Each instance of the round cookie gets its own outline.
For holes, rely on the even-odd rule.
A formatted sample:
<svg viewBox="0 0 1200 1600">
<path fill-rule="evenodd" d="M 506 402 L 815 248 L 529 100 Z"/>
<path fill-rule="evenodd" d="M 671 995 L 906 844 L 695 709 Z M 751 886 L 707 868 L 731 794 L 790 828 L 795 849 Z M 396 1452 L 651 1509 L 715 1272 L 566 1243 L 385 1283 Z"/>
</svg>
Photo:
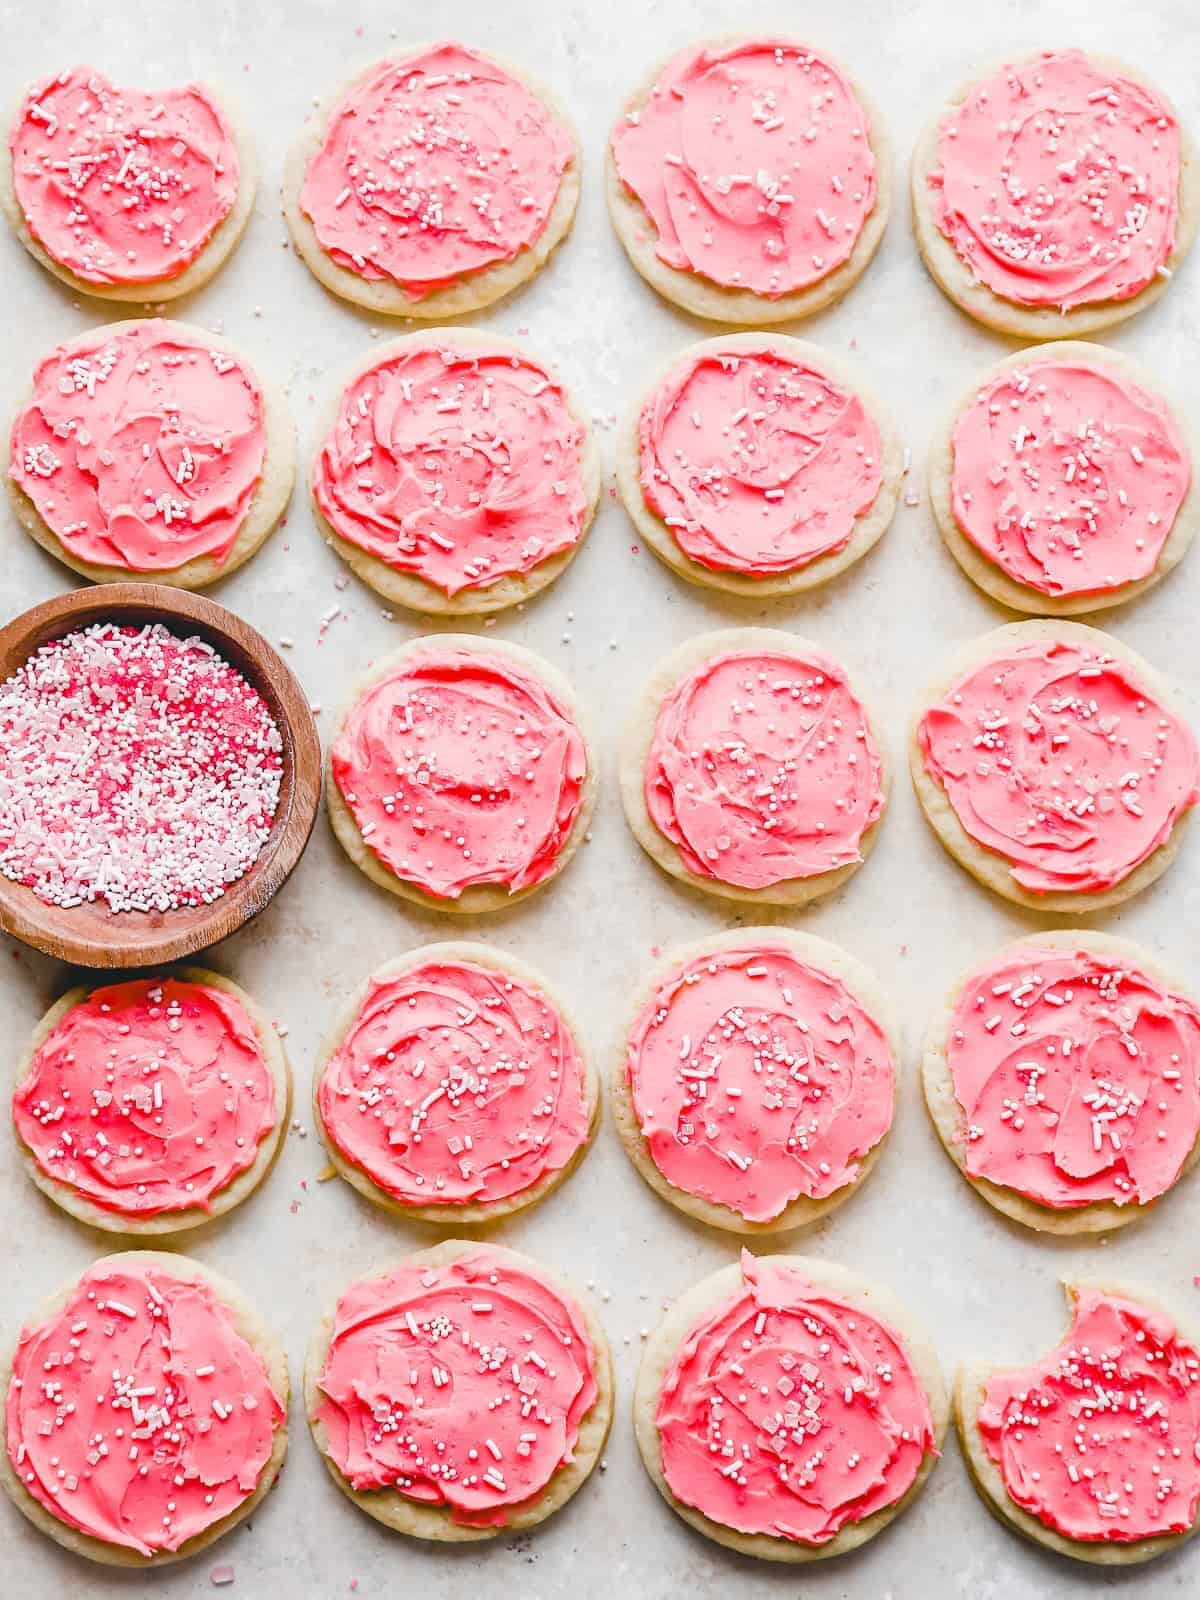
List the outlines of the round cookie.
<svg viewBox="0 0 1200 1600">
<path fill-rule="evenodd" d="M 895 1295 L 842 1266 L 816 1257 L 783 1255 L 754 1258 L 743 1252 L 742 1264 L 732 1264 L 703 1279 L 678 1298 L 645 1345 L 634 1394 L 634 1429 L 643 1463 L 660 1494 L 672 1510 L 700 1534 L 740 1554 L 774 1562 L 804 1564 L 848 1553 L 872 1539 L 913 1501 L 931 1472 L 948 1425 L 950 1406 L 935 1350 L 924 1331 Z M 893 1504 L 883 1506 L 858 1521 L 848 1521 L 825 1543 L 808 1543 L 775 1534 L 742 1531 L 715 1520 L 675 1496 L 666 1478 L 657 1415 L 664 1382 L 695 1329 L 725 1302 L 731 1302 L 742 1287 L 748 1262 L 752 1270 L 794 1269 L 817 1291 L 880 1322 L 901 1346 L 927 1404 L 933 1440 L 908 1488 Z"/>
<path fill-rule="evenodd" d="M 333 831 L 351 861 L 378 886 L 428 909 L 454 914 L 471 914 L 502 910 L 545 887 L 563 870 L 585 839 L 595 806 L 598 783 L 590 739 L 581 724 L 574 693 L 567 679 L 550 663 L 526 648 L 500 639 L 481 639 L 471 635 L 439 634 L 413 640 L 385 658 L 357 681 L 351 698 L 338 717 L 329 745 L 326 802 Z M 348 716 L 363 693 L 403 663 L 423 656 L 448 651 L 462 651 L 506 658 L 548 686 L 578 728 L 588 756 L 577 815 L 547 877 L 512 893 L 497 883 L 470 884 L 455 898 L 433 896 L 409 880 L 401 879 L 383 865 L 369 848 L 333 774 L 333 754 Z"/>
<path fill-rule="evenodd" d="M 415 45 L 373 63 L 326 95 L 292 146 L 285 165 L 283 188 L 284 213 L 296 250 L 317 279 L 333 293 L 374 313 L 435 321 L 469 314 L 511 293 L 540 270 L 571 228 L 581 188 L 580 140 L 571 119 L 556 95 L 520 67 L 493 53 L 470 52 L 487 65 L 500 69 L 542 104 L 552 122 L 572 146 L 572 154 L 560 177 L 555 196 L 541 233 L 510 260 L 500 260 L 468 273 L 413 300 L 398 282 L 384 277 L 372 280 L 337 263 L 321 244 L 312 220 L 301 207 L 301 195 L 310 164 L 323 146 L 334 114 L 349 97 L 387 65 L 401 66 L 443 46 Z"/>
<path fill-rule="evenodd" d="M 598 1073 L 586 1054 L 581 1035 L 562 996 L 534 968 L 506 953 L 502 955 L 485 944 L 461 940 L 422 945 L 376 970 L 356 991 L 322 1044 L 313 1074 L 313 1118 L 334 1168 L 352 1187 L 383 1210 L 407 1219 L 447 1226 L 473 1226 L 492 1222 L 536 1204 L 568 1178 L 586 1156 L 600 1121 L 600 1089 Z M 502 973 L 543 996 L 558 1013 L 576 1048 L 583 1071 L 585 1130 L 582 1138 L 565 1164 L 543 1173 L 532 1185 L 504 1198 L 473 1203 L 448 1202 L 426 1205 L 406 1204 L 390 1193 L 344 1153 L 330 1133 L 321 1110 L 320 1089 L 328 1067 L 354 1025 L 374 985 L 438 963 L 465 963 Z"/>
<path fill-rule="evenodd" d="M 634 267 L 655 290 L 683 310 L 706 319 L 732 324 L 761 326 L 809 316 L 834 304 L 854 285 L 870 263 L 886 227 L 890 207 L 892 149 L 878 109 L 840 63 L 826 51 L 814 52 L 795 39 L 778 39 L 779 46 L 810 56 L 837 72 L 861 110 L 874 163 L 875 196 L 846 259 L 811 284 L 773 297 L 724 285 L 697 271 L 678 268 L 662 260 L 657 253 L 658 231 L 642 203 L 621 178 L 610 135 L 606 158 L 606 192 L 612 224 Z M 758 35 L 731 34 L 707 39 L 660 62 L 627 100 L 618 125 L 638 118 L 666 69 L 697 51 L 721 51 L 757 43 Z M 831 203 L 837 199 L 836 191 L 830 190 Z"/>
<path fill-rule="evenodd" d="M 1070 365 L 1080 362 L 1134 384 L 1166 402 L 1155 376 L 1118 350 L 1066 338 L 1053 344 L 1020 351 L 996 363 L 965 391 L 936 434 L 929 461 L 929 496 L 943 541 L 967 577 L 992 598 L 1012 610 L 1038 615 L 1073 616 L 1117 606 L 1136 597 L 1166 576 L 1186 554 L 1200 525 L 1200 438 L 1177 406 L 1169 405 L 1172 421 L 1184 438 L 1193 468 L 1187 492 L 1177 511 L 1151 574 L 1107 589 L 1072 595 L 1047 594 L 1011 576 L 981 551 L 960 526 L 953 505 L 954 449 L 952 439 L 955 426 L 984 389 L 1007 372 L 1048 363 Z"/>
<path fill-rule="evenodd" d="M 53 258 L 29 229 L 15 192 L 11 154 L 12 139 L 27 93 L 23 95 L 4 125 L 2 136 L 3 157 L 0 161 L 0 207 L 25 248 L 40 264 L 76 293 L 111 302 L 167 302 L 195 292 L 212 279 L 239 242 L 251 215 L 257 187 L 257 165 L 253 140 L 239 114 L 207 84 L 202 90 L 219 111 L 238 155 L 238 182 L 236 198 L 231 209 L 217 225 L 198 255 L 173 276 L 111 284 L 90 282 Z"/>
<path fill-rule="evenodd" d="M 831 580 L 864 556 L 888 528 L 895 511 L 904 470 L 903 457 L 894 429 L 877 396 L 844 363 L 814 345 L 782 335 L 747 333 L 724 336 L 694 344 L 660 368 L 622 420 L 617 442 L 616 479 L 626 511 L 647 544 L 669 568 L 695 584 L 748 599 L 799 593 Z M 764 351 L 825 375 L 859 401 L 882 441 L 881 482 L 869 506 L 854 516 L 852 531 L 846 544 L 784 572 L 756 576 L 706 565 L 688 556 L 663 518 L 647 503 L 641 480 L 642 460 L 639 433 L 641 415 L 665 381 L 684 364 L 708 356 L 753 354 Z"/>
<path fill-rule="evenodd" d="M 265 449 L 258 483 L 232 545 L 222 561 L 211 555 L 198 555 L 176 566 L 137 570 L 123 566 L 98 564 L 74 555 L 42 517 L 33 500 L 10 475 L 12 423 L 0 434 L 0 473 L 5 477 L 18 522 L 40 547 L 74 571 L 95 583 L 130 582 L 164 583 L 191 590 L 203 588 L 232 574 L 252 557 L 272 533 L 287 509 L 295 477 L 295 431 L 283 394 L 275 384 L 265 382 L 244 355 L 225 338 L 182 322 L 133 319 L 108 325 L 102 332 L 114 335 L 130 330 L 158 326 L 166 336 L 198 341 L 232 359 L 256 380 L 262 397 L 261 421 L 265 432 Z M 59 348 L 94 339 L 96 329 Z M 33 399 L 32 391 L 15 414 L 19 417 Z"/>
<path fill-rule="evenodd" d="M 1146 888 L 1165 872 L 1180 850 L 1190 817 L 1190 807 L 1175 820 L 1166 839 L 1112 887 L 1090 891 L 1030 892 L 1014 880 L 1006 857 L 976 842 L 962 825 L 942 785 L 927 770 L 918 739 L 924 713 L 968 674 L 1004 653 L 1024 646 L 1058 642 L 1111 657 L 1150 692 L 1157 704 L 1177 715 L 1176 695 L 1166 681 L 1141 658 L 1107 633 L 1072 621 L 1037 620 L 1006 624 L 957 649 L 925 691 L 912 724 L 909 746 L 910 775 L 924 815 L 948 852 L 985 887 L 1025 908 L 1055 914 L 1081 915 L 1120 904 Z"/>
<path fill-rule="evenodd" d="M 768 1220 L 752 1220 L 733 1206 L 701 1196 L 670 1181 L 652 1157 L 635 1109 L 627 1068 L 631 1027 L 626 1033 L 611 1072 L 610 1091 L 614 1121 L 620 1141 L 638 1173 L 659 1196 L 679 1210 L 709 1226 L 745 1236 L 769 1235 L 808 1225 L 838 1207 L 862 1186 L 882 1153 L 891 1124 L 856 1160 L 856 1175 L 829 1194 L 818 1199 L 801 1194 Z M 785 951 L 789 957 L 835 978 L 863 1008 L 885 1036 L 893 1068 L 893 1093 L 902 1057 L 891 1005 L 873 974 L 846 951 L 828 941 L 780 927 L 750 927 L 713 935 L 670 952 L 640 985 L 629 1013 L 634 1026 L 666 982 L 698 961 L 725 953 L 751 950 L 759 946 Z"/>
<path fill-rule="evenodd" d="M 598 1462 L 611 1426 L 614 1396 L 611 1353 L 605 1333 L 589 1307 L 566 1283 L 523 1254 L 501 1247 L 460 1240 L 449 1240 L 406 1257 L 398 1266 L 435 1270 L 482 1251 L 506 1264 L 533 1272 L 577 1311 L 593 1349 L 597 1398 L 580 1421 L 577 1440 L 570 1460 L 558 1468 L 540 1493 L 518 1504 L 502 1525 L 470 1526 L 454 1521 L 447 1506 L 418 1503 L 394 1489 L 356 1490 L 332 1458 L 327 1430 L 321 1415 L 320 1379 L 330 1352 L 336 1308 L 324 1315 L 312 1334 L 305 1367 L 305 1402 L 310 1429 L 328 1472 L 339 1489 L 357 1507 L 397 1533 L 441 1543 L 475 1542 L 531 1529 L 561 1508 L 582 1486 Z M 386 1276 L 386 1269 L 367 1278 Z"/>
<path fill-rule="evenodd" d="M 929 1025 L 923 1053 L 922 1084 L 927 1110 L 944 1148 L 968 1184 L 997 1211 L 1031 1229 L 1060 1236 L 1090 1236 L 1114 1231 L 1146 1214 L 1163 1196 L 1142 1202 L 1135 1198 L 1120 1204 L 1112 1200 L 1096 1200 L 1077 1206 L 1052 1207 L 1012 1187 L 966 1171 L 965 1113 L 957 1098 L 947 1050 L 952 1021 L 965 985 L 979 974 L 1025 952 L 1040 951 L 1084 952 L 1105 960 L 1118 962 L 1153 979 L 1169 992 L 1186 993 L 1186 988 L 1151 955 L 1131 941 L 1089 930 L 1032 933 L 1002 948 L 985 964 L 977 964 L 949 991 Z M 1171 1188 L 1195 1167 L 1200 1157 L 1200 1137 L 1196 1138 Z"/>
<path fill-rule="evenodd" d="M 174 1550 L 161 1549 L 148 1557 L 137 1550 L 89 1535 L 54 1516 L 26 1487 L 13 1467 L 7 1448 L 0 1448 L 0 1483 L 18 1509 L 34 1526 L 68 1551 L 104 1565 L 130 1569 L 157 1568 L 196 1555 L 253 1514 L 274 1484 L 286 1455 L 288 1439 L 287 1412 L 289 1377 L 285 1352 L 240 1290 L 229 1279 L 187 1256 L 151 1251 L 130 1251 L 105 1257 L 91 1264 L 86 1275 L 107 1271 L 158 1269 L 181 1281 L 204 1283 L 232 1314 L 235 1330 L 260 1359 L 267 1382 L 282 1406 L 283 1415 L 274 1425 L 272 1450 L 252 1493 L 239 1506 Z M 52 1318 L 68 1304 L 79 1280 L 72 1279 L 47 1300 L 23 1325 L 28 1328 Z M 7 1435 L 9 1398 L 16 1348 L 8 1348 L 0 1366 L 0 1403 L 3 1407 L 3 1430 Z"/>
<path fill-rule="evenodd" d="M 291 1109 L 291 1072 L 281 1041 L 263 1010 L 244 990 L 223 975 L 202 968 L 182 967 L 162 975 L 185 983 L 201 985 L 228 994 L 252 1021 L 264 1063 L 271 1079 L 275 1107 L 272 1126 L 260 1142 L 253 1162 L 213 1195 L 207 1208 L 199 1205 L 143 1217 L 110 1210 L 94 1202 L 73 1185 L 58 1180 L 39 1163 L 14 1126 L 18 1157 L 28 1176 L 47 1198 L 74 1218 L 94 1228 L 128 1237 L 172 1236 L 203 1225 L 233 1210 L 257 1188 L 274 1166 L 283 1144 Z M 40 1021 L 18 1061 L 13 1078 L 14 1091 L 27 1077 L 37 1053 L 70 1011 L 107 983 L 93 987 L 77 986 L 62 996 Z"/>
<path fill-rule="evenodd" d="M 1167 276 L 1158 275 L 1131 297 L 1080 304 L 1064 311 L 1057 307 L 1025 305 L 999 295 L 977 278 L 939 227 L 932 210 L 930 177 L 938 168 L 938 138 L 942 119 L 965 103 L 972 90 L 1007 66 L 1021 67 L 1039 59 L 1044 52 L 1031 52 L 993 64 L 961 85 L 923 131 L 915 147 L 911 166 L 911 194 L 914 232 L 920 254 L 936 284 L 962 311 L 995 331 L 1009 337 L 1036 340 L 1082 337 L 1119 323 L 1153 303 L 1166 289 L 1170 274 L 1190 249 L 1200 225 L 1200 159 L 1188 131 L 1180 126 L 1179 214 L 1175 245 L 1167 260 Z M 1111 56 L 1087 52 L 1087 61 L 1143 88 L 1169 106 L 1160 90 L 1137 72 Z"/>
<path fill-rule="evenodd" d="M 570 547 L 546 558 L 525 572 L 505 573 L 489 584 L 466 587 L 451 595 L 415 573 L 400 570 L 361 546 L 340 536 L 325 516 L 316 497 L 315 485 L 325 445 L 318 446 L 310 470 L 313 518 L 321 535 L 358 577 L 392 604 L 429 615 L 448 616 L 477 615 L 499 611 L 527 600 L 555 581 L 582 547 L 597 509 L 603 475 L 600 453 L 588 417 L 566 385 L 559 381 L 568 411 L 583 433 L 578 469 L 586 505 L 579 533 Z M 360 377 L 411 349 L 434 347 L 481 353 L 506 351 L 549 371 L 527 346 L 513 340 L 463 327 L 407 335 L 381 346 L 348 373 L 339 389 L 339 398 L 327 412 L 321 438 L 327 438 L 339 414 L 340 396 L 349 391 Z"/>
<path fill-rule="evenodd" d="M 990 1512 L 1004 1525 L 1037 1544 L 1060 1555 L 1103 1568 L 1133 1566 L 1163 1555 L 1191 1537 L 1200 1525 L 1199 1515 L 1185 1531 L 1108 1544 L 1068 1537 L 1018 1505 L 1009 1496 L 1000 1469 L 988 1452 L 977 1420 L 989 1381 L 1010 1369 L 978 1360 L 965 1362 L 959 1369 L 953 1395 L 955 1420 L 964 1458 L 972 1483 Z M 1074 1311 L 1081 1296 L 1096 1294 L 1130 1301 L 1169 1321 L 1192 1347 L 1200 1351 L 1200 1334 L 1180 1325 L 1179 1318 L 1151 1293 L 1123 1286 L 1109 1279 L 1087 1278 L 1062 1282 L 1068 1305 Z"/>
<path fill-rule="evenodd" d="M 811 663 L 814 654 L 823 660 L 833 662 L 826 652 L 792 634 L 764 628 L 745 627 L 722 630 L 693 637 L 661 660 L 639 697 L 626 728 L 620 751 L 619 776 L 622 802 L 629 827 L 646 853 L 669 875 L 705 893 L 748 904 L 803 906 L 836 890 L 859 868 L 876 842 L 890 787 L 890 763 L 876 723 L 849 679 L 844 680 L 860 706 L 878 764 L 878 813 L 861 834 L 858 844 L 858 860 L 807 876 L 788 878 L 760 888 L 749 888 L 698 874 L 686 864 L 678 848 L 651 819 L 645 795 L 645 773 L 664 699 L 705 663 L 726 654 L 766 652 L 793 656 L 803 663 Z"/>
</svg>

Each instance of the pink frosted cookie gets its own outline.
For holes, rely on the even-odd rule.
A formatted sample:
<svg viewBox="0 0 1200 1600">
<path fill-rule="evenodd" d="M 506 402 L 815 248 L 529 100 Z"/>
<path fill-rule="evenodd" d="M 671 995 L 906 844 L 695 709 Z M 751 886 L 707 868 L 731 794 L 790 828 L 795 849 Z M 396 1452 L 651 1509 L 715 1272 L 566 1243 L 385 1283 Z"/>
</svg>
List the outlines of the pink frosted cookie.
<svg viewBox="0 0 1200 1600">
<path fill-rule="evenodd" d="M 212 90 L 198 83 L 159 91 L 117 86 L 90 66 L 78 66 L 33 85 L 22 98 L 7 128 L 7 159 L 0 161 L 0 204 L 29 252 L 71 288 L 98 298 L 122 301 L 167 300 L 195 290 L 210 279 L 236 245 L 252 210 L 256 179 L 250 141 Z"/>
</svg>

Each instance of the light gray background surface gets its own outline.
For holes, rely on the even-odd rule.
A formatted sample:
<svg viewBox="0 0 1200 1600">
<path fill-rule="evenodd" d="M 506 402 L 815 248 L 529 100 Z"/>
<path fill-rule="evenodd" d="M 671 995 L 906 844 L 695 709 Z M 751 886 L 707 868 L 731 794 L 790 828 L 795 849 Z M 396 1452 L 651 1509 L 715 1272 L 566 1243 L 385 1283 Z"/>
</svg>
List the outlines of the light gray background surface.
<svg viewBox="0 0 1200 1600">
<path fill-rule="evenodd" d="M 421 913 L 372 887 L 341 855 L 322 815 L 306 859 L 266 914 L 210 957 L 285 1022 L 304 1125 L 315 1049 L 336 1008 L 373 965 L 420 942 L 470 931 L 539 965 L 573 1000 L 588 1042 L 607 1073 L 631 991 L 654 951 L 737 924 L 731 907 L 690 895 L 653 868 L 624 828 L 614 784 L 614 745 L 630 699 L 659 655 L 694 633 L 747 621 L 795 630 L 841 655 L 871 692 L 899 771 L 877 851 L 841 895 L 794 919 L 872 963 L 894 998 L 904 1028 L 905 1067 L 893 1142 L 863 1192 L 789 1246 L 839 1260 L 894 1287 L 931 1325 L 948 1378 L 964 1355 L 1026 1359 L 1056 1340 L 1063 1325 L 1062 1274 L 1097 1269 L 1152 1286 L 1200 1317 L 1197 1179 L 1111 1242 L 1060 1245 L 1009 1226 L 974 1197 L 941 1151 L 920 1103 L 915 1060 L 929 1008 L 964 965 L 1041 922 L 995 900 L 954 867 L 920 817 L 902 763 L 906 721 L 917 693 L 948 647 L 1009 619 L 969 584 L 940 544 L 927 505 L 903 507 L 877 551 L 824 591 L 766 608 L 713 598 L 675 578 L 643 549 L 608 492 L 592 535 L 565 578 L 494 631 L 543 651 L 572 677 L 596 727 L 604 782 L 592 841 L 559 882 L 509 914 L 473 924 Z M 316 95 L 395 44 L 449 35 L 506 53 L 552 83 L 576 115 L 585 151 L 585 188 L 574 233 L 534 283 L 473 321 L 527 339 L 566 374 L 595 418 L 611 470 L 612 423 L 654 365 L 712 329 L 670 308 L 631 270 L 609 227 L 601 185 L 605 135 L 624 95 L 660 56 L 702 34 L 776 23 L 842 55 L 878 101 L 893 138 L 899 192 L 876 262 L 842 304 L 795 330 L 858 362 L 897 416 L 921 491 L 932 427 L 971 376 L 1012 348 L 959 316 L 923 272 L 909 230 L 905 169 L 915 134 L 953 85 L 1003 52 L 1073 43 L 1124 56 L 1160 82 L 1200 133 L 1199 26 L 1192 0 L 990 0 L 823 0 L 759 7 L 714 0 L 444 0 L 431 10 L 406 0 L 264 0 L 242 6 L 0 0 L 0 94 L 13 101 L 28 80 L 80 61 L 146 86 L 207 78 L 238 97 L 258 141 L 263 181 L 244 243 L 210 286 L 169 312 L 231 336 L 288 391 L 305 462 L 338 375 L 401 325 L 370 318 L 326 295 L 287 246 L 277 195 L 285 151 Z M 642 1185 L 606 1122 L 588 1159 L 564 1189 L 498 1235 L 595 1288 L 616 1355 L 619 1404 L 605 1470 L 533 1536 L 458 1549 L 422 1546 L 389 1534 L 345 1502 L 325 1476 L 294 1398 L 292 1447 L 280 1483 L 251 1523 L 192 1562 L 139 1580 L 70 1559 L 0 1503 L 0 1593 L 21 1600 L 77 1596 L 230 1594 L 232 1600 L 412 1594 L 474 1600 L 801 1594 L 824 1600 L 1020 1600 L 1041 1595 L 1197 1593 L 1200 1544 L 1132 1574 L 1105 1574 L 1041 1554 L 995 1524 L 970 1488 L 953 1438 L 919 1503 L 860 1554 L 798 1573 L 739 1560 L 690 1532 L 661 1502 L 640 1467 L 628 1417 L 640 1338 L 668 1298 L 733 1257 L 735 1241 L 692 1226 Z M 431 1231 L 396 1224 L 339 1181 L 316 1183 L 325 1158 L 312 1131 L 290 1135 L 278 1168 L 256 1197 L 187 1247 L 250 1291 L 286 1343 L 296 1380 L 313 1320 L 351 1276 L 431 1240 Z M 349 579 L 316 534 L 302 489 L 285 525 L 244 570 L 209 592 L 274 638 L 294 637 L 290 659 L 327 726 L 348 685 L 374 658 L 422 630 Z M 4 1339 L 51 1288 L 111 1248 L 44 1202 L 22 1174 L 8 1139 L 0 1139 Z M 123 313 L 69 295 L 5 231 L 0 239 L 1 413 L 15 406 L 38 355 L 65 336 Z M 1181 680 L 1194 723 L 1200 724 L 1200 551 L 1156 591 L 1110 619 L 1114 633 Z M 1200 983 L 1200 833 L 1162 882 L 1097 925 L 1141 940 Z M 1199 405 L 1200 259 L 1192 260 L 1152 310 L 1108 337 Z M 5 1062 L 68 979 L 66 971 L 11 943 L 0 949 L 0 1019 Z M 0 508 L 0 612 L 6 618 L 77 581 L 27 539 Z M 233 1564 L 234 1588 L 212 1589 L 213 1567 Z M 343 609 L 320 642 L 319 619 L 336 603 Z"/>
</svg>

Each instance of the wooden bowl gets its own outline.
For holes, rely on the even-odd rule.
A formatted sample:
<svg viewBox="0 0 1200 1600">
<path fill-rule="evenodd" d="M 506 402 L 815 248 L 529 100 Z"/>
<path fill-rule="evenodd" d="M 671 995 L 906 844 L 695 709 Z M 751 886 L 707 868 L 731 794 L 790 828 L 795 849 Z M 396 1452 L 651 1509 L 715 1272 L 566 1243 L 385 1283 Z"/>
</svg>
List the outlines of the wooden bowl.
<svg viewBox="0 0 1200 1600">
<path fill-rule="evenodd" d="M 65 909 L 45 902 L 30 889 L 0 876 L 0 929 L 55 958 L 92 968 L 119 968 L 157 965 L 194 954 L 233 934 L 267 905 L 299 861 L 313 829 L 321 792 L 321 748 L 307 698 L 292 672 L 262 636 L 230 611 L 208 599 L 168 586 L 126 582 L 82 588 L 37 605 L 0 630 L 0 680 L 10 677 L 44 642 L 105 620 L 137 625 L 159 621 L 177 635 L 200 637 L 215 648 L 263 697 L 281 733 L 283 765 L 279 804 L 268 839 L 251 868 L 211 904 L 161 912 L 111 911 L 103 900 Z"/>
</svg>

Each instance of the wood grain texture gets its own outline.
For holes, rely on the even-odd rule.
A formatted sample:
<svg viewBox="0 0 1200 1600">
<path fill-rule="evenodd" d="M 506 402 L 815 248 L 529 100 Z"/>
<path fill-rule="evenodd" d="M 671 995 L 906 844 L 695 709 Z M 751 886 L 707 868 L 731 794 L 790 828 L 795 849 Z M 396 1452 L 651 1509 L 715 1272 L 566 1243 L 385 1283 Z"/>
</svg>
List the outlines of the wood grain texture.
<svg viewBox="0 0 1200 1600">
<path fill-rule="evenodd" d="M 290 670 L 262 636 L 234 614 L 211 600 L 166 586 L 124 582 L 73 591 L 37 605 L 0 629 L 0 681 L 12 675 L 38 647 L 71 631 L 109 620 L 137 626 L 159 621 L 177 635 L 199 637 L 216 649 L 263 697 L 283 739 L 283 770 L 278 808 L 269 836 L 252 868 L 212 904 L 160 912 L 111 912 L 103 901 L 66 909 L 43 902 L 31 889 L 0 877 L 0 929 L 54 958 L 91 968 L 124 968 L 155 965 L 189 956 L 229 937 L 264 908 L 297 865 L 310 837 L 320 800 L 321 761 L 319 740 L 306 695 Z"/>
</svg>

